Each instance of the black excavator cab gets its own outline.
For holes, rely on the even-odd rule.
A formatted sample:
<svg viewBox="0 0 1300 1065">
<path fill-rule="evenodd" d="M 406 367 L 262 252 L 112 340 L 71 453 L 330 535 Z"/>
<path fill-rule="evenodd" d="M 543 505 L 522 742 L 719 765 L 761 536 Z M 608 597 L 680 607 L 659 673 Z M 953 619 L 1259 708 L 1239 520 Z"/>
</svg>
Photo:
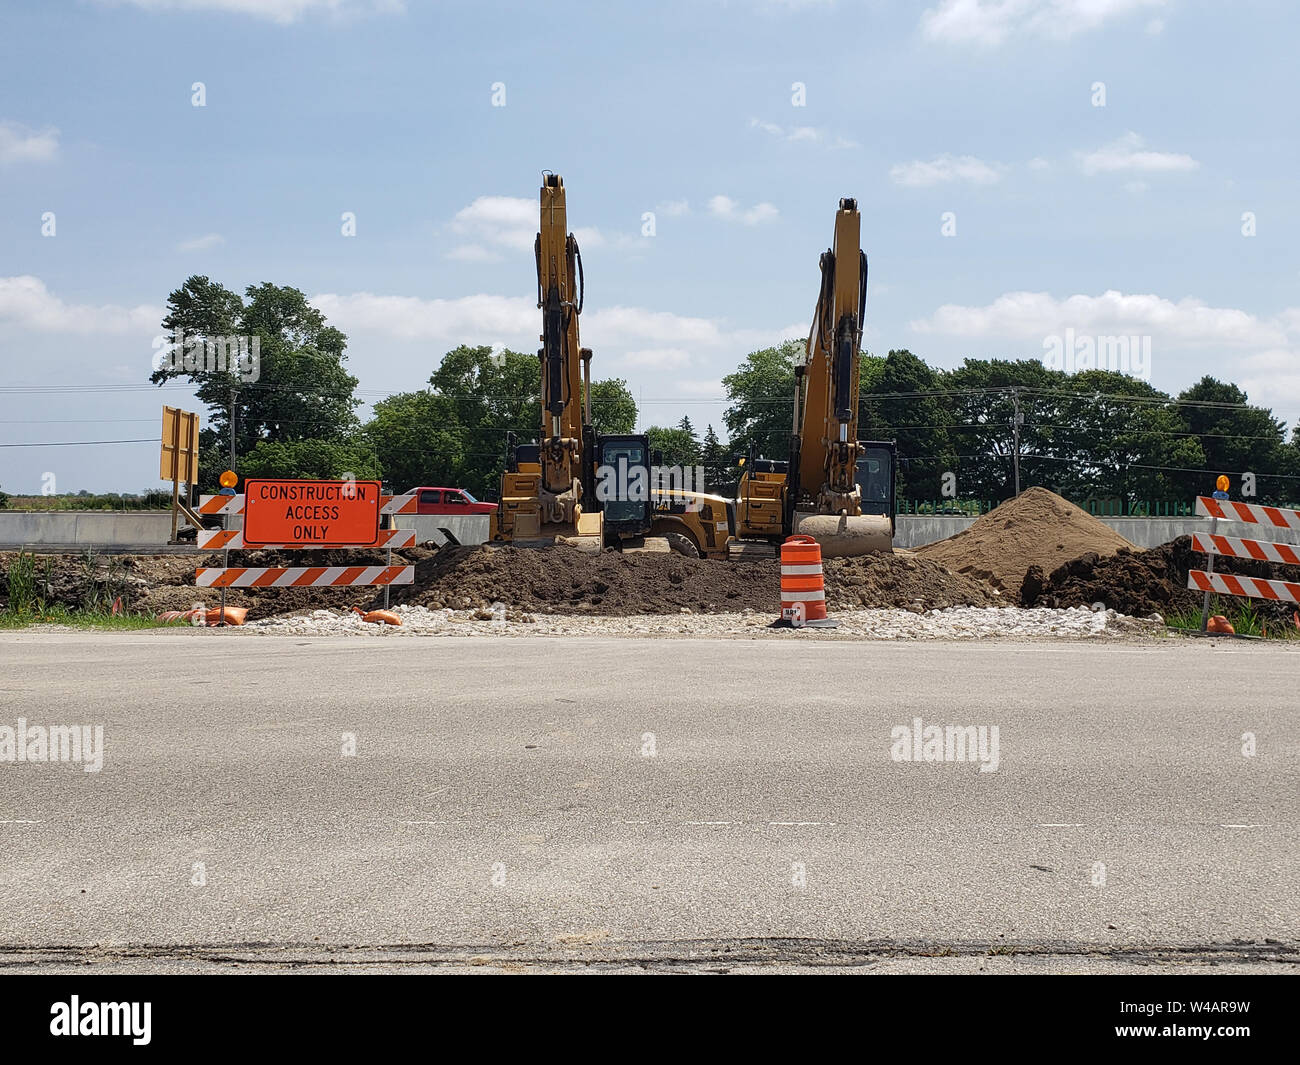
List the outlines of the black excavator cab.
<svg viewBox="0 0 1300 1065">
<path fill-rule="evenodd" d="M 595 492 L 598 506 L 602 511 L 606 538 L 646 535 L 653 519 L 653 502 L 651 496 L 651 466 L 653 459 L 647 435 L 612 434 L 599 436 L 596 442 Z"/>
<path fill-rule="evenodd" d="M 856 463 L 856 480 L 861 492 L 861 510 L 864 515 L 876 515 L 889 517 L 892 532 L 895 524 L 896 448 L 894 441 L 860 441 L 862 452 Z"/>
</svg>

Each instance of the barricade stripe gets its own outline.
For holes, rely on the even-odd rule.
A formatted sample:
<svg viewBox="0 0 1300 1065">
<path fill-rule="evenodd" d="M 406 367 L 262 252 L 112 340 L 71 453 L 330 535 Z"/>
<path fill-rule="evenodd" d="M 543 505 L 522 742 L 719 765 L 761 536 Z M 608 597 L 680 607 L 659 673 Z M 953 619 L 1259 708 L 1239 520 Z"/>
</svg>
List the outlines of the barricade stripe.
<svg viewBox="0 0 1300 1065">
<path fill-rule="evenodd" d="M 1194 570 L 1188 572 L 1188 589 L 1279 601 L 1300 602 L 1300 582 L 1275 581 Z"/>
<path fill-rule="evenodd" d="M 196 569 L 196 587 L 246 587 L 371 586 L 389 584 L 414 584 L 414 566 L 370 566 L 366 567 L 228 567 L 204 567 Z"/>
<path fill-rule="evenodd" d="M 1216 500 L 1211 497 L 1197 496 L 1195 510 L 1197 515 L 1231 521 L 1237 521 L 1254 524 L 1266 524 L 1281 528 L 1300 529 L 1300 511 L 1279 508 L 1272 506 L 1250 504 L 1223 500 Z"/>
</svg>

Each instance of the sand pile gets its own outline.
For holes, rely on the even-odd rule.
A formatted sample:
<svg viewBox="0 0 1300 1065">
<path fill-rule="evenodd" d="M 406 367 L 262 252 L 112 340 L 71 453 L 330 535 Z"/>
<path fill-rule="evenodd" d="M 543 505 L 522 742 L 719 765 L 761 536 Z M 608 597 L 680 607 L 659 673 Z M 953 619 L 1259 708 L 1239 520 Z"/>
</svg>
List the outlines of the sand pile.
<svg viewBox="0 0 1300 1065">
<path fill-rule="evenodd" d="M 1018 595 L 1026 573 L 1032 565 L 1050 574 L 1063 563 L 1090 553 L 1104 558 L 1133 545 L 1101 521 L 1045 488 L 1033 487 L 977 519 L 969 528 L 951 538 L 918 548 L 916 554 L 958 573 L 991 583 L 1013 602 Z"/>
</svg>

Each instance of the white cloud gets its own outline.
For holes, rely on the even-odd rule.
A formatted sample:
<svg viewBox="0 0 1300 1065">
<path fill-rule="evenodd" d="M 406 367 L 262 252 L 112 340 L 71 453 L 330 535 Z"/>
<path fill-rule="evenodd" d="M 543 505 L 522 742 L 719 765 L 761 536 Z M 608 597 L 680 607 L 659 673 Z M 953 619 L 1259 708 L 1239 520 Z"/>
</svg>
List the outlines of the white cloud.
<svg viewBox="0 0 1300 1065">
<path fill-rule="evenodd" d="M 24 162 L 48 162 L 54 158 L 58 149 L 59 131 L 52 127 L 38 132 L 15 122 L 0 119 L 0 165 Z"/>
<path fill-rule="evenodd" d="M 226 243 L 224 237 L 216 233 L 209 233 L 202 236 L 184 241 L 177 245 L 177 250 L 181 252 L 190 252 L 207 250 Z"/>
<path fill-rule="evenodd" d="M 128 4 L 150 11 L 212 12 L 254 16 L 281 24 L 290 24 L 307 15 L 320 14 L 338 17 L 368 14 L 400 13 L 405 11 L 405 0 L 99 0 L 108 4 Z"/>
<path fill-rule="evenodd" d="M 1001 164 L 990 164 L 972 156 L 954 156 L 950 154 L 943 154 L 929 161 L 914 161 L 893 166 L 890 170 L 890 177 L 896 184 L 906 187 L 929 187 L 958 180 L 980 185 L 994 184 L 1000 180 L 1005 169 Z"/>
<path fill-rule="evenodd" d="M 1153 173 L 1160 172 L 1183 172 L 1196 169 L 1200 164 L 1189 155 L 1145 150 L 1143 138 L 1135 132 L 1129 131 L 1113 142 L 1089 153 L 1076 153 L 1082 170 L 1086 174 L 1125 172 Z"/>
<path fill-rule="evenodd" d="M 500 343 L 503 337 L 517 343 L 531 337 L 530 344 L 535 341 L 539 323 L 535 298 L 498 296 L 483 294 L 450 299 L 425 299 L 403 296 L 386 296 L 363 292 L 350 295 L 322 294 L 311 297 L 311 303 L 323 312 L 330 321 L 345 332 L 364 331 L 405 339 L 431 339 L 480 344 Z"/>
<path fill-rule="evenodd" d="M 840 149 L 858 147 L 857 143 L 842 136 L 831 137 L 824 130 L 811 126 L 796 126 L 786 127 L 752 117 L 749 121 L 749 126 L 784 141 L 795 143 L 799 142 L 824 144 L 832 149 Z"/>
<path fill-rule="evenodd" d="M 1099 296 L 1076 294 L 1059 301 L 1046 292 L 1010 292 L 983 306 L 943 305 L 928 318 L 911 322 L 908 327 L 919 333 L 972 337 L 992 337 L 1037 340 L 1072 328 L 1078 333 L 1105 335 L 1128 334 L 1151 335 L 1183 346 L 1285 347 L 1289 331 L 1300 341 L 1293 308 L 1272 319 L 1263 319 L 1239 309 L 1211 307 L 1188 297 L 1176 302 L 1150 294 L 1126 294 L 1110 289 Z"/>
<path fill-rule="evenodd" d="M 738 221 L 748 226 L 752 226 L 775 219 L 779 213 L 777 208 L 769 202 L 763 202 L 742 211 L 738 202 L 725 195 L 713 196 L 708 202 L 708 209 L 713 216 L 732 221 Z"/>
<path fill-rule="evenodd" d="M 0 278 L 0 323 L 38 332 L 51 333 L 93 334 L 102 333 L 118 334 L 136 332 L 151 334 L 158 332 L 163 314 L 162 308 L 143 305 L 129 308 L 110 304 L 97 306 L 68 303 L 49 292 L 44 282 L 34 276 L 24 275 Z"/>
<path fill-rule="evenodd" d="M 1247 394 L 1252 402 L 1272 408 L 1280 416 L 1294 418 L 1300 411 L 1300 331 L 1297 331 L 1297 346 L 1290 348 L 1274 348 L 1234 360 L 1231 377 Z"/>
<path fill-rule="evenodd" d="M 349 295 L 323 294 L 312 296 L 310 301 L 345 333 L 371 333 L 402 339 L 419 339 L 476 344 L 507 343 L 519 350 L 535 350 L 540 319 L 534 298 L 483 294 L 447 299 L 381 295 L 363 292 Z M 610 355 L 621 352 L 630 365 L 670 368 L 700 355 L 741 353 L 778 343 L 785 338 L 807 336 L 807 324 L 797 324 L 779 330 L 729 327 L 726 321 L 618 305 L 598 309 L 588 308 L 581 318 L 582 343 Z"/>
<path fill-rule="evenodd" d="M 453 231 L 479 242 L 483 242 L 520 251 L 532 251 L 539 221 L 539 203 L 533 200 L 501 196 L 481 196 L 455 214 L 450 224 Z"/>
<path fill-rule="evenodd" d="M 1167 0 L 941 0 L 937 6 L 926 10 L 921 17 L 920 27 L 923 35 L 930 40 L 990 47 L 1000 45 L 1013 36 L 1028 36 L 1064 39 L 1079 33 L 1097 29 L 1109 22 L 1118 21 L 1140 10 L 1164 7 Z"/>
<path fill-rule="evenodd" d="M 1028 355 L 1041 355 L 1044 341 L 1072 329 L 1076 336 L 1151 336 L 1154 355 L 1171 378 L 1195 364 L 1219 379 L 1234 381 L 1248 393 L 1252 402 L 1269 406 L 1285 418 L 1300 414 L 1300 307 L 1291 307 L 1267 318 L 1237 308 L 1209 306 L 1191 297 L 1175 301 L 1149 294 L 1125 294 L 1110 289 L 1099 296 L 1077 294 L 1059 300 L 1044 292 L 1010 292 L 983 306 L 944 305 L 926 319 L 910 322 L 908 327 L 921 334 L 1025 342 L 1031 349 Z"/>
<path fill-rule="evenodd" d="M 500 196 L 481 196 L 457 212 L 451 220 L 450 230 L 467 241 L 445 253 L 445 257 L 466 262 L 496 262 L 503 258 L 493 249 L 501 249 L 513 253 L 526 252 L 532 255 L 539 223 L 539 202 L 530 199 Z M 582 226 L 571 229 L 583 251 L 605 248 L 625 249 L 643 246 L 641 238 L 622 233 L 607 234 L 595 227 Z"/>
</svg>

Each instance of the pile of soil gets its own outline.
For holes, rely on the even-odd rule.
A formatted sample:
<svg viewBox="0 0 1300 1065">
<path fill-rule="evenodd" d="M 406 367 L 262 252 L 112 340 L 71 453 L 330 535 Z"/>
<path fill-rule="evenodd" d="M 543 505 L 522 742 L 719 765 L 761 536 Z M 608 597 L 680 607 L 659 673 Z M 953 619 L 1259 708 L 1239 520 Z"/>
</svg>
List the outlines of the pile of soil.
<svg viewBox="0 0 1300 1065">
<path fill-rule="evenodd" d="M 1200 609 L 1203 593 L 1186 588 L 1189 569 L 1206 569 L 1207 555 L 1192 550 L 1190 535 L 1148 550 L 1124 549 L 1104 558 L 1093 552 L 1065 563 L 1047 575 L 1039 565 L 1029 568 L 1019 593 L 1022 606 L 1070 607 L 1101 602 L 1111 609 L 1142 618 L 1156 611 L 1167 617 L 1172 613 Z M 1216 559 L 1215 571 L 1267 579 L 1297 581 L 1296 568 L 1221 556 Z M 1290 620 L 1296 605 L 1251 599 L 1252 606 L 1264 616 L 1282 623 Z"/>
<path fill-rule="evenodd" d="M 393 589 L 394 601 L 414 603 L 436 609 L 477 607 L 496 600 L 525 611 L 617 616 L 680 613 L 684 607 L 694 613 L 738 612 L 746 609 L 776 613 L 780 605 L 780 567 L 775 559 L 725 562 L 685 558 L 674 554 L 587 554 L 566 546 L 538 550 L 503 547 L 447 547 L 417 565 L 415 585 Z M 856 558 L 827 560 L 824 569 L 829 609 L 886 608 L 936 609 L 959 605 L 994 605 L 1003 601 L 986 584 L 951 573 L 935 562 L 901 555 L 869 555 Z"/>
<path fill-rule="evenodd" d="M 1016 605 L 1014 601 L 998 595 L 990 585 L 969 576 L 954 573 L 932 560 L 907 554 L 874 554 L 859 557 L 828 560 L 823 564 L 829 611 L 868 608 L 902 608 L 917 611 L 964 606 Z"/>
<path fill-rule="evenodd" d="M 1028 569 L 1035 566 L 1049 574 L 1064 562 L 1089 554 L 1105 557 L 1135 546 L 1104 523 L 1058 495 L 1040 487 L 1033 487 L 977 519 L 969 528 L 949 538 L 917 549 L 916 554 L 956 572 L 991 583 L 1011 599 L 1017 596 Z"/>
<path fill-rule="evenodd" d="M 587 553 L 565 544 L 541 549 L 471 546 L 446 546 L 416 564 L 415 584 L 392 588 L 392 602 L 422 605 L 432 609 L 468 609 L 498 601 L 525 611 L 612 616 L 690 612 L 733 612 L 748 609 L 772 609 L 780 577 L 774 561 L 720 562 L 659 553 L 623 554 L 617 552 Z"/>
<path fill-rule="evenodd" d="M 414 548 L 393 552 L 393 565 L 415 565 L 415 584 L 390 587 L 391 602 L 461 610 L 485 607 L 498 600 L 517 611 L 600 616 L 757 611 L 779 613 L 780 569 L 777 559 L 726 561 L 693 559 L 674 554 L 588 553 L 563 545 L 542 549 L 451 545 L 437 550 Z M 902 554 L 826 560 L 824 568 L 829 610 L 872 608 L 938 609 L 964 605 L 1001 605 L 1007 602 L 982 581 L 952 573 L 935 561 Z M 101 556 L 93 562 L 101 581 L 108 566 L 115 567 L 114 589 L 128 612 L 154 615 L 169 610 L 188 610 L 198 601 L 212 608 L 220 599 L 220 589 L 195 587 L 195 568 L 223 565 L 221 553 L 204 556 Z M 383 603 L 383 588 L 226 589 L 226 604 L 248 608 L 250 620 L 318 609 L 371 609 Z M 382 565 L 388 560 L 385 550 L 357 551 L 248 551 L 232 555 L 231 563 L 249 567 L 286 566 Z M 94 579 L 78 556 L 51 556 L 53 571 L 47 602 L 75 609 L 82 606 Z M 0 577 L 0 605 L 6 604 Z M 11 560 L 0 555 L 0 567 Z"/>
</svg>

